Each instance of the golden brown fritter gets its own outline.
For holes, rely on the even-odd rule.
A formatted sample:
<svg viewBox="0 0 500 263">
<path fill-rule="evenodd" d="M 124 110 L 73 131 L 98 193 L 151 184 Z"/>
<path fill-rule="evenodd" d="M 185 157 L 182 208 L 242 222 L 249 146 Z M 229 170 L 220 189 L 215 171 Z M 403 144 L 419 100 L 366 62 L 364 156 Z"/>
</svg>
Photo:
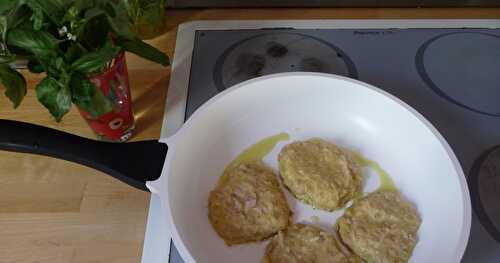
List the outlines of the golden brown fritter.
<svg viewBox="0 0 500 263">
<path fill-rule="evenodd" d="M 339 233 L 342 241 L 359 256 L 366 261 L 375 263 L 384 262 L 407 262 L 409 259 L 417 242 L 417 232 L 421 222 L 415 207 L 403 200 L 398 192 L 394 191 L 376 191 L 359 200 L 355 201 L 352 206 L 348 208 L 343 216 L 337 221 Z"/>
<path fill-rule="evenodd" d="M 305 141 L 300 141 L 289 144 L 284 147 L 278 157 L 279 161 L 280 173 L 284 183 L 295 197 L 316 208 L 331 211 L 341 208 L 349 201 L 360 194 L 362 187 L 362 178 L 360 169 L 350 155 L 335 145 L 321 139 L 312 139 Z"/>
<path fill-rule="evenodd" d="M 219 236 L 223 238 L 227 245 L 232 245 L 239 244 L 266 239 L 288 226 L 291 213 L 276 176 L 270 168 L 266 167 L 264 163 L 260 161 L 256 161 L 241 164 L 228 168 L 221 177 L 215 189 L 210 193 L 209 200 L 209 219 L 212 225 Z"/>
<path fill-rule="evenodd" d="M 278 235 L 274 237 L 268 245 L 262 263 L 339 263 L 358 262 L 356 256 L 351 254 L 346 250 L 342 250 L 334 235 L 313 226 L 301 224 L 296 224 L 289 226 L 285 231 L 280 231 Z"/>
</svg>

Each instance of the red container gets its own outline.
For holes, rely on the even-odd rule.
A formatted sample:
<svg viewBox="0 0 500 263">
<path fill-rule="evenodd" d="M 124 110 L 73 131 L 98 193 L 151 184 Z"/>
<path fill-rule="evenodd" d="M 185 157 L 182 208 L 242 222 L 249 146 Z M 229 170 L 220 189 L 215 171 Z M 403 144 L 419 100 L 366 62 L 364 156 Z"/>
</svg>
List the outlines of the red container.
<svg viewBox="0 0 500 263">
<path fill-rule="evenodd" d="M 121 53 L 115 58 L 114 63 L 110 69 L 97 75 L 90 76 L 89 79 L 113 104 L 113 110 L 98 117 L 94 117 L 80 108 L 79 110 L 81 114 L 100 139 L 108 141 L 119 142 L 128 140 L 132 135 L 134 128 L 134 118 L 132 110 L 132 105 L 129 84 L 128 72 L 124 53 Z"/>
</svg>

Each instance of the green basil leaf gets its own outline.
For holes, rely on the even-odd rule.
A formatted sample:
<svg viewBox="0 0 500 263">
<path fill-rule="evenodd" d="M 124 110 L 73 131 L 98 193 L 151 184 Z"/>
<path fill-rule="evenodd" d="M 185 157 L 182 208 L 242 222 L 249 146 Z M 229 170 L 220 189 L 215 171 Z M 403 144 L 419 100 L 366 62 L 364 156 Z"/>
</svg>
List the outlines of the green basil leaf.
<svg viewBox="0 0 500 263">
<path fill-rule="evenodd" d="M 67 86 L 63 86 L 57 94 L 56 101 L 57 105 L 59 109 L 62 113 L 61 117 L 68 112 L 71 108 L 72 103 L 71 98 L 71 92 L 69 87 Z"/>
<path fill-rule="evenodd" d="M 38 63 L 39 62 L 34 59 L 30 59 L 32 60 L 29 60 L 27 66 L 29 71 L 33 73 L 40 73 L 44 72 L 44 70 L 43 66 Z"/>
<path fill-rule="evenodd" d="M 164 9 L 165 8 L 163 3 L 159 3 L 155 1 L 151 3 L 145 3 L 145 5 L 143 8 L 144 15 L 143 13 L 142 17 L 144 17 L 150 25 L 156 25 L 162 22 L 161 21 L 161 20 L 165 14 Z"/>
<path fill-rule="evenodd" d="M 86 76 L 80 73 L 76 72 L 72 76 L 70 84 L 72 92 L 72 101 L 81 109 L 85 111 L 94 117 L 98 117 L 108 112 L 112 111 L 112 102 L 91 82 L 90 82 Z"/>
<path fill-rule="evenodd" d="M 56 48 L 58 44 L 58 40 L 48 33 L 43 31 L 36 31 L 25 29 L 13 29 L 8 32 L 7 43 L 10 45 L 18 47 L 23 49 L 33 54 L 38 57 L 46 57 L 57 56 Z"/>
<path fill-rule="evenodd" d="M 52 22 L 59 26 L 60 26 L 62 22 L 59 18 L 63 17 L 67 9 L 69 1 L 65 0 L 27 0 L 27 5 L 31 8 L 33 12 L 42 12 L 47 15 L 48 18 L 52 20 Z"/>
<path fill-rule="evenodd" d="M 85 11 L 85 16 L 84 14 L 85 19 L 90 20 L 97 17 L 102 15 L 106 15 L 106 13 L 102 10 L 96 7 L 95 8 L 91 8 Z"/>
<path fill-rule="evenodd" d="M 115 34 L 119 37 L 128 38 L 132 38 L 136 35 L 131 31 L 130 27 L 130 23 L 131 23 L 127 9 L 123 1 L 118 1 L 114 2 L 112 1 L 108 1 L 101 7 L 105 9 L 107 19 L 109 23 Z"/>
<path fill-rule="evenodd" d="M 79 72 L 75 72 L 71 77 L 70 85 L 72 92 L 72 98 L 74 103 L 78 105 L 82 102 L 86 103 L 91 101 L 91 99 L 94 95 L 97 89 L 93 83 L 89 81 L 87 77 L 83 74 Z"/>
<path fill-rule="evenodd" d="M 28 23 L 32 12 L 25 4 L 25 0 L 20 0 L 18 3 L 11 11 L 6 13 L 8 27 L 11 29 L 13 28 L 17 28 L 19 26 L 25 24 L 28 20 Z"/>
<path fill-rule="evenodd" d="M 26 82 L 24 78 L 20 73 L 15 70 L 11 68 L 6 64 L 0 64 L 0 84 L 4 85 L 6 89 L 5 94 L 11 101 L 13 104 L 14 108 L 17 108 L 26 94 L 27 89 L 26 88 Z"/>
<path fill-rule="evenodd" d="M 92 0 L 74 0 L 74 2 L 73 4 L 77 9 L 82 10 L 87 9 L 95 5 L 95 2 Z"/>
<path fill-rule="evenodd" d="M 30 20 L 32 20 L 33 24 L 33 29 L 36 30 L 40 30 L 42 27 L 44 19 L 44 15 L 41 9 L 34 9 L 31 17 Z"/>
<path fill-rule="evenodd" d="M 8 27 L 8 21 L 6 16 L 0 16 L 0 41 L 3 43 L 5 40 Z"/>
<path fill-rule="evenodd" d="M 12 10 L 17 7 L 15 6 L 18 5 L 18 0 L 2 0 L 2 4 L 0 6 L 0 15 Z"/>
<path fill-rule="evenodd" d="M 113 5 L 110 2 L 106 3 L 103 7 L 103 9 L 105 9 L 107 14 L 112 18 L 116 17 L 116 14 L 114 5 Z"/>
<path fill-rule="evenodd" d="M 7 17 L 5 16 L 0 16 L 0 64 L 6 64 L 11 62 L 15 60 L 15 55 L 11 53 L 6 44 L 5 43 L 6 36 L 8 28 Z"/>
<path fill-rule="evenodd" d="M 72 64 L 72 68 L 77 71 L 85 73 L 89 73 L 96 72 L 102 69 L 106 63 L 110 62 L 120 51 L 120 47 L 110 46 L 104 46 L 104 47 L 94 52 L 87 53 L 78 59 Z"/>
<path fill-rule="evenodd" d="M 66 113 L 70 110 L 71 106 L 71 92 L 68 86 L 61 85 L 59 81 L 51 77 L 47 76 L 37 85 L 36 90 L 38 99 L 49 111 L 55 119 L 59 122 Z"/>
<path fill-rule="evenodd" d="M 77 59 L 87 52 L 79 43 L 74 44 L 70 45 L 66 52 L 64 56 L 66 61 L 71 64 L 72 63 Z"/>
<path fill-rule="evenodd" d="M 71 70 L 69 65 L 65 62 L 63 57 L 52 57 L 48 59 L 38 59 L 38 61 L 46 72 L 47 72 L 48 77 L 49 76 L 55 77 L 60 83 L 65 83 L 69 82 L 69 79 L 68 74 Z M 61 85 L 65 85 L 67 84 L 63 84 Z"/>
<path fill-rule="evenodd" d="M 168 56 L 164 53 L 152 46 L 148 44 L 137 38 L 131 39 L 127 39 L 121 38 L 117 40 L 117 44 L 125 50 L 133 53 L 139 56 L 144 58 L 155 62 L 160 64 L 164 66 L 168 66 L 170 64 Z"/>
<path fill-rule="evenodd" d="M 58 57 L 53 61 L 55 62 L 55 66 L 58 71 L 63 71 L 65 69 L 65 65 L 64 61 L 62 57 Z"/>
<path fill-rule="evenodd" d="M 0 64 L 7 64 L 15 61 L 16 57 L 16 56 L 9 53 L 10 54 L 4 54 L 0 55 Z"/>
<path fill-rule="evenodd" d="M 111 30 L 109 23 L 106 17 L 102 15 L 100 16 L 96 16 L 91 19 L 87 20 L 84 26 L 83 34 L 81 38 L 85 40 L 84 44 L 86 45 L 85 47 L 90 50 L 93 50 L 103 46 L 108 38 L 109 40 L 109 33 Z"/>
<path fill-rule="evenodd" d="M 95 91 L 93 98 L 92 96 L 91 104 L 92 108 L 90 112 L 93 117 L 97 117 L 109 112 L 113 111 L 113 105 L 111 101 L 105 96 L 104 95 L 101 90 L 97 89 L 96 88 L 96 93 Z"/>
</svg>

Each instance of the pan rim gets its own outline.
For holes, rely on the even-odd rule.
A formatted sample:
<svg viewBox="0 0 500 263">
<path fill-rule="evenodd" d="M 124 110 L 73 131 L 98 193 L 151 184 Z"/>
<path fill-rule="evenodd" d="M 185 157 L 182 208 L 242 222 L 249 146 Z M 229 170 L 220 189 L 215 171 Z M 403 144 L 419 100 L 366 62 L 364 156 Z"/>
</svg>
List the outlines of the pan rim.
<svg viewBox="0 0 500 263">
<path fill-rule="evenodd" d="M 223 91 L 210 99 L 197 109 L 176 133 L 162 141 L 169 146 L 170 150 L 165 162 L 164 170 L 161 177 L 157 180 L 153 182 L 149 182 L 148 186 L 154 189 L 160 195 L 170 231 L 174 242 L 182 258 L 187 262 L 197 262 L 195 260 L 185 245 L 183 240 L 179 234 L 175 225 L 170 207 L 168 195 L 168 167 L 172 159 L 168 155 L 171 157 L 175 154 L 175 148 L 178 137 L 182 136 L 184 130 L 187 130 L 206 109 L 230 93 L 246 87 L 257 82 L 264 82 L 268 80 L 277 78 L 304 77 L 316 77 L 332 79 L 346 82 L 369 89 L 374 92 L 391 100 L 406 110 L 420 121 L 433 135 L 437 139 L 444 150 L 452 165 L 461 187 L 463 216 L 462 217 L 462 228 L 460 232 L 460 239 L 455 248 L 456 253 L 454 262 L 459 262 L 464 254 L 469 240 L 471 225 L 471 203 L 470 194 L 464 172 L 461 165 L 451 147 L 446 140 L 441 134 L 425 117 L 412 107 L 397 97 L 381 89 L 367 83 L 346 77 L 332 74 L 309 72 L 288 72 L 268 75 L 248 80 L 233 86 Z"/>
</svg>

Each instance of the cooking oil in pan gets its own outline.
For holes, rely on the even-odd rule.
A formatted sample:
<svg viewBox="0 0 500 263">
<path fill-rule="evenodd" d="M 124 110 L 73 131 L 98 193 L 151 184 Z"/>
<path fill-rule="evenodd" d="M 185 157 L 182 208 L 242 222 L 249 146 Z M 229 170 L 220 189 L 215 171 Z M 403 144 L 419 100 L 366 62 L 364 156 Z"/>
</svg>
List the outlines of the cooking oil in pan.
<svg viewBox="0 0 500 263">
<path fill-rule="evenodd" d="M 361 167 L 365 167 L 370 168 L 377 172 L 379 176 L 380 186 L 379 186 L 378 190 L 397 191 L 397 189 L 392 179 L 388 173 L 376 162 L 367 158 L 356 152 L 352 151 L 351 153 L 354 159 Z"/>
<path fill-rule="evenodd" d="M 228 165 L 226 169 L 237 165 L 243 162 L 254 161 L 262 159 L 273 150 L 277 143 L 281 141 L 289 140 L 289 134 L 285 133 L 281 133 L 276 135 L 265 138 L 254 144 L 249 147 L 242 152 Z"/>
</svg>

